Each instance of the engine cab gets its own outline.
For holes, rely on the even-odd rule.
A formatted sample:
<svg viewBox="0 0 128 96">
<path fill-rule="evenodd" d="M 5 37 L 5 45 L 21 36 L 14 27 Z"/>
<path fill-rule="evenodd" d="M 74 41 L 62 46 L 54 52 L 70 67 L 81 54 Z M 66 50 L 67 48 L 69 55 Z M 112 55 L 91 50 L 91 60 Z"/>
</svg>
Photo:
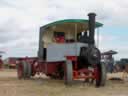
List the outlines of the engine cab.
<svg viewBox="0 0 128 96">
<path fill-rule="evenodd" d="M 77 56 L 78 58 L 78 68 L 84 67 L 83 66 L 83 62 L 85 67 L 85 63 L 88 64 L 90 64 L 87 59 L 87 50 L 89 53 L 89 48 L 87 47 L 94 46 L 95 46 L 94 33 L 95 28 L 98 28 L 102 26 L 102 24 L 94 21 L 94 14 L 93 16 L 91 15 L 89 20 L 79 19 L 70 19 L 57 21 L 46 25 L 40 28 L 40 34 L 39 49 L 39 53 L 38 51 L 39 58 L 40 58 L 48 62 L 53 62 L 64 61 L 66 60 L 65 56 Z M 92 64 L 94 62 L 95 60 L 92 60 Z M 91 25 L 89 28 L 89 24 Z M 96 50 L 97 49 L 93 50 L 96 51 Z M 99 53 L 99 50 L 98 51 Z"/>
</svg>

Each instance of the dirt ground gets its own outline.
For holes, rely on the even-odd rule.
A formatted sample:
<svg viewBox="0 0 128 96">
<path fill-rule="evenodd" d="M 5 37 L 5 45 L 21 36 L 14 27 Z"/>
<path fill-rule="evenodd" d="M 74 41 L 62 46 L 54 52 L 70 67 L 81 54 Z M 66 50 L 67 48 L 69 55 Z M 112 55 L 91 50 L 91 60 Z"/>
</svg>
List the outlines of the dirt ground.
<svg viewBox="0 0 128 96">
<path fill-rule="evenodd" d="M 65 86 L 63 82 L 63 81 L 56 80 L 52 80 L 47 78 L 44 79 L 39 77 L 33 78 L 30 80 L 18 80 L 16 77 L 16 70 L 9 70 L 5 69 L 7 70 L 0 70 L 0 96 L 128 96 L 128 81 L 122 82 L 124 81 L 111 81 L 107 80 L 107 83 L 105 87 L 95 88 L 94 85 L 91 85 L 85 84 L 81 82 L 75 84 L 71 86 Z M 120 76 L 120 74 L 117 74 L 113 76 Z M 109 74 L 109 78 L 110 77 L 114 75 Z"/>
</svg>

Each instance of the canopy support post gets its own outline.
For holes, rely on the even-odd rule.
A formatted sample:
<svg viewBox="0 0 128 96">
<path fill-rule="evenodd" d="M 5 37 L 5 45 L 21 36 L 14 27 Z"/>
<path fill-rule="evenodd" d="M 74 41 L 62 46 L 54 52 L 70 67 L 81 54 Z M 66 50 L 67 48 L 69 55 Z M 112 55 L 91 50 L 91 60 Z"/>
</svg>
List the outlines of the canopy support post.
<svg viewBox="0 0 128 96">
<path fill-rule="evenodd" d="M 99 48 L 99 42 L 100 36 L 99 38 L 100 31 L 99 33 L 99 28 L 97 28 L 97 48 Z"/>
<path fill-rule="evenodd" d="M 76 51 L 76 56 L 77 54 L 77 24 L 75 24 L 75 41 L 76 49 L 75 47 Z"/>
</svg>

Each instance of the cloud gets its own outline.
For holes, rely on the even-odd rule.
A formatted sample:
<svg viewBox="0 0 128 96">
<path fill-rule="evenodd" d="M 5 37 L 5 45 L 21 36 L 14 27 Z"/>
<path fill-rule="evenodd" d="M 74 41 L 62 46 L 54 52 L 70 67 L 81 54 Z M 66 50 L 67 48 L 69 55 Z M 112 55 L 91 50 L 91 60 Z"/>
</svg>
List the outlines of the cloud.
<svg viewBox="0 0 128 96">
<path fill-rule="evenodd" d="M 126 36 L 126 39 L 125 36 L 113 35 L 109 34 L 111 35 L 103 35 L 103 33 L 100 37 L 99 45 L 101 45 L 99 47 L 102 53 L 103 52 L 110 50 L 114 50 L 118 52 L 118 54 L 114 55 L 115 59 L 118 60 L 121 58 L 128 58 L 128 54 L 127 56 L 128 50 L 128 46 L 126 45 L 128 45 L 126 40 L 128 40 Z"/>
<path fill-rule="evenodd" d="M 39 34 L 39 27 L 50 22 L 51 22 L 62 19 L 67 19 L 72 18 L 70 19 L 80 18 L 84 19 L 88 18 L 87 14 L 90 12 L 96 12 L 97 14 L 97 21 L 99 21 L 103 23 L 105 27 L 109 28 L 110 26 L 114 26 L 114 28 L 120 28 L 120 26 L 124 26 L 128 25 L 128 18 L 127 20 L 128 12 L 128 1 L 126 0 L 115 0 L 106 0 L 108 1 L 102 0 L 73 0 L 63 0 L 65 1 L 59 0 L 20 0 L 22 1 L 16 0 L 1 0 L 0 3 L 0 19 L 1 17 L 0 24 L 0 34 L 1 32 L 0 39 L 0 50 L 8 51 L 7 52 L 6 56 L 23 56 L 27 55 L 29 56 L 33 56 L 37 54 Z M 101 34 L 100 37 L 100 45 L 101 49 L 105 50 L 114 48 L 115 46 L 114 45 L 117 39 L 119 42 L 119 36 L 112 36 L 108 33 L 109 34 Z M 124 53 L 123 50 L 125 49 L 120 49 L 122 53 L 121 57 Z M 118 45 L 116 45 L 116 48 L 118 49 L 121 47 Z"/>
<path fill-rule="evenodd" d="M 4 1 L 0 1 L 0 12 L 3 14 L 0 14 L 1 21 L 0 22 L 0 34 L 1 32 L 0 39 L 0 50 L 6 51 L 7 54 L 5 55 L 10 56 L 18 56 L 23 55 L 23 53 L 28 53 L 27 51 L 29 51 L 29 53 L 30 56 L 35 54 L 36 56 L 38 45 L 37 46 L 38 39 L 38 35 L 39 27 L 42 21 L 44 21 L 42 24 L 46 21 L 44 20 L 43 20 L 45 16 L 44 13 L 47 12 L 45 8 L 46 4 L 46 0 L 38 0 L 30 2 L 32 1 L 30 0 L 22 0 L 22 2 L 21 2 L 18 0 L 11 0 L 13 1 L 7 0 L 2 0 Z M 28 54 L 24 54 L 25 55 L 27 55 Z M 18 53 L 20 54 L 15 54 Z M 34 51 L 35 49 L 35 53 Z"/>
<path fill-rule="evenodd" d="M 128 2 L 127 0 L 123 0 L 123 2 L 120 0 L 106 0 L 108 1 L 100 0 L 81 0 L 77 1 L 69 0 L 61 1 L 57 0 L 53 0 L 48 3 L 48 10 L 49 10 L 47 19 L 49 19 L 49 21 L 54 21 L 59 19 L 76 18 L 88 18 L 87 15 L 89 12 L 93 12 L 97 13 L 97 20 L 103 22 L 105 25 L 106 27 L 106 24 L 110 26 L 114 25 L 117 26 L 123 26 L 121 25 L 125 26 L 122 23 L 128 24 L 128 20 L 127 18 L 128 12 L 127 8 L 128 10 L 127 4 L 128 6 Z"/>
</svg>

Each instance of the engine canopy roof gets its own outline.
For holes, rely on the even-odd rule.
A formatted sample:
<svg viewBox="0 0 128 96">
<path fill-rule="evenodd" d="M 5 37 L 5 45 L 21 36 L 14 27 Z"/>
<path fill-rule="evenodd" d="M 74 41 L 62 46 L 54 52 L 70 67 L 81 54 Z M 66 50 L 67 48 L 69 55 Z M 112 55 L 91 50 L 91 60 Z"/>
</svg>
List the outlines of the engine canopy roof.
<svg viewBox="0 0 128 96">
<path fill-rule="evenodd" d="M 72 32 L 76 32 L 77 30 L 77 33 L 81 32 L 85 30 L 86 32 L 88 29 L 88 24 L 89 20 L 83 19 L 64 19 L 66 20 L 61 20 L 50 23 L 43 26 L 42 26 L 45 30 L 49 31 L 47 30 L 50 30 L 58 32 L 70 32 L 68 31 Z M 95 23 L 95 28 L 101 27 L 104 25 L 102 23 L 96 22 Z"/>
</svg>

